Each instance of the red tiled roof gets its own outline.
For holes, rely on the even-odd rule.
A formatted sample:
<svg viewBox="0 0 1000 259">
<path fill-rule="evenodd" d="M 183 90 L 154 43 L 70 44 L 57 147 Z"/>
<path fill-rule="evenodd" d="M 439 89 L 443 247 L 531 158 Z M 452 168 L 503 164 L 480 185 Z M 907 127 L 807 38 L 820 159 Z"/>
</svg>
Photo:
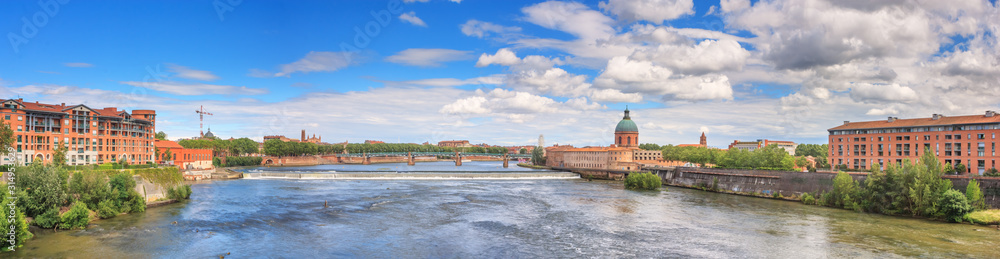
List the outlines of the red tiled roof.
<svg viewBox="0 0 1000 259">
<path fill-rule="evenodd" d="M 159 148 L 175 148 L 182 149 L 183 147 L 176 143 L 177 142 L 166 140 L 155 140 L 154 145 Z"/>
<path fill-rule="evenodd" d="M 704 145 L 698 144 L 680 144 L 676 146 L 679 147 L 705 147 Z"/>
<path fill-rule="evenodd" d="M 915 127 L 940 126 L 970 124 L 1000 123 L 1000 115 L 996 115 L 992 117 L 987 117 L 983 115 L 968 115 L 966 116 L 943 116 L 936 120 L 932 118 L 898 119 L 892 122 L 887 120 L 856 122 L 850 122 L 846 124 L 828 129 L 831 130 L 871 129 L 886 128 Z"/>
</svg>

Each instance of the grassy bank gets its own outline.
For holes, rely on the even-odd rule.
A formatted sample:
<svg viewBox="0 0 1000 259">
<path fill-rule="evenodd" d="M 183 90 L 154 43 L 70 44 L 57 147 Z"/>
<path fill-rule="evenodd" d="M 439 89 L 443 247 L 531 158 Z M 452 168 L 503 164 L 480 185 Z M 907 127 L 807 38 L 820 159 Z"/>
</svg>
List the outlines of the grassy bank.
<svg viewBox="0 0 1000 259">
<path fill-rule="evenodd" d="M 525 163 L 518 163 L 517 166 L 526 168 L 537 169 L 551 169 L 551 167 L 545 166 L 533 165 Z"/>
</svg>

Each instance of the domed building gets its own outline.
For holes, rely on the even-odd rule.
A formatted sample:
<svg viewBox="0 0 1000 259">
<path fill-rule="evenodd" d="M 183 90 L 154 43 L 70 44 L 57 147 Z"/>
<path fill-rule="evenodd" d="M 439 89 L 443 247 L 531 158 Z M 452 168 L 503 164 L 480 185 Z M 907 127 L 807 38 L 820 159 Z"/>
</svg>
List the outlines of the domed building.
<svg viewBox="0 0 1000 259">
<path fill-rule="evenodd" d="M 638 147 L 638 128 L 636 124 L 631 120 L 630 116 L 630 112 L 626 106 L 623 119 L 616 125 L 615 131 L 615 145 L 618 147 Z"/>
<path fill-rule="evenodd" d="M 630 111 L 626 107 L 623 119 L 616 124 L 614 135 L 613 144 L 606 147 L 591 147 L 575 148 L 571 146 L 555 146 L 546 148 L 547 156 L 546 165 L 556 167 L 587 169 L 608 169 L 608 177 L 613 179 L 616 172 L 641 170 L 641 162 L 662 160 L 662 153 L 657 150 L 643 150 L 639 149 L 638 129 L 637 124 L 630 118 Z"/>
</svg>

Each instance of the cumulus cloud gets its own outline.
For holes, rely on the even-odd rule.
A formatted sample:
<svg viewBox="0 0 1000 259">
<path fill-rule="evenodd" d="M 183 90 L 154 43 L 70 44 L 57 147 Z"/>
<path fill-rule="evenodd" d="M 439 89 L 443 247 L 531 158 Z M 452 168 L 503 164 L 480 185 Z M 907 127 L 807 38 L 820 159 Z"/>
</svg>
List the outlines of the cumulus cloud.
<svg viewBox="0 0 1000 259">
<path fill-rule="evenodd" d="M 603 88 L 621 89 L 625 92 L 658 95 L 664 95 L 664 100 L 697 100 L 732 99 L 732 89 L 725 75 L 688 76 L 674 77 L 671 70 L 648 61 L 633 60 L 627 57 L 616 57 L 609 61 L 607 67 L 601 75 L 594 80 L 595 86 Z"/>
<path fill-rule="evenodd" d="M 440 66 L 444 63 L 453 61 L 466 60 L 471 58 L 470 51 L 466 51 L 447 49 L 421 49 L 413 48 L 401 51 L 392 56 L 387 57 L 385 60 L 390 62 L 414 66 L 431 67 L 435 67 Z"/>
<path fill-rule="evenodd" d="M 643 20 L 661 24 L 665 21 L 673 20 L 682 16 L 694 14 L 694 4 L 692 0 L 611 0 L 599 3 L 599 7 L 607 12 L 614 14 L 620 19 L 626 21 L 638 21 Z"/>
<path fill-rule="evenodd" d="M 418 26 L 423 27 L 427 27 L 427 24 L 420 18 L 416 16 L 415 12 L 411 11 L 406 13 L 401 14 L 398 18 L 403 21 Z"/>
<path fill-rule="evenodd" d="M 167 66 L 169 71 L 175 74 L 175 76 L 180 78 L 197 80 L 206 81 L 214 81 L 220 78 L 209 71 L 198 70 L 187 67 L 174 64 L 168 64 Z"/>
<path fill-rule="evenodd" d="M 589 39 L 598 39 L 607 38 L 613 35 L 615 31 L 611 24 L 613 24 L 613 20 L 597 11 L 591 9 L 581 3 L 571 2 L 548 1 L 523 8 L 522 12 L 526 15 L 525 20 L 543 27 L 563 31 L 569 33 L 580 38 Z"/>
<path fill-rule="evenodd" d="M 493 55 L 485 54 L 485 53 L 480 56 L 476 64 L 476 67 L 483 67 L 495 64 L 509 66 L 515 65 L 520 63 L 521 59 L 517 57 L 514 52 L 506 48 L 502 48 Z"/>
</svg>

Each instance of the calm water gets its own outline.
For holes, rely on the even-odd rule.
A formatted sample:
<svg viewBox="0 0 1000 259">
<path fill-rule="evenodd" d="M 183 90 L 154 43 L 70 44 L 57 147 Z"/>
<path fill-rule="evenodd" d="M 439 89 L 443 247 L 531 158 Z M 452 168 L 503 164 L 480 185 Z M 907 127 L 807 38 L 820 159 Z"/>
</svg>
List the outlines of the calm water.
<svg viewBox="0 0 1000 259">
<path fill-rule="evenodd" d="M 794 258 L 839 257 L 1000 257 L 1000 231 L 989 228 L 865 214 L 802 205 L 797 203 L 710 193 L 679 188 L 658 192 L 636 192 L 623 190 L 620 182 L 577 180 L 426 181 L 416 180 L 345 181 L 323 180 L 232 180 L 196 184 L 190 201 L 151 209 L 144 213 L 99 221 L 88 230 L 35 233 L 37 237 L 13 255 L 24 257 L 118 258 L 127 257 L 177 258 L 181 257 L 214 258 L 229 253 L 232 258 L 258 257 L 479 258 L 621 257 Z M 496 170 L 499 162 L 469 162 L 457 170 Z M 449 162 L 416 165 L 421 169 L 456 170 Z M 380 164 L 353 168 L 363 170 L 395 167 L 399 164 Z"/>
</svg>

